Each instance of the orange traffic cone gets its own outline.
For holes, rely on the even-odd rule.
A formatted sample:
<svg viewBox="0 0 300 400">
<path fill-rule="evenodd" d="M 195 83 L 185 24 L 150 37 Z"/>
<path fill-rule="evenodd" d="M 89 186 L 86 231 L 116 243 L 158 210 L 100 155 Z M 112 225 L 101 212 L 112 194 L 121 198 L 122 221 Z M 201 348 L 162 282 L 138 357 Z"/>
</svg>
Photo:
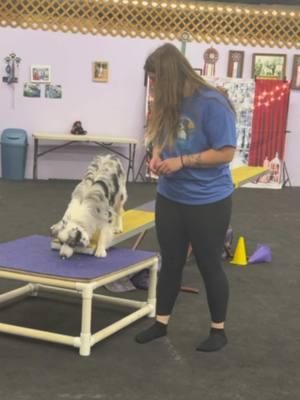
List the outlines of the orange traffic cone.
<svg viewBox="0 0 300 400">
<path fill-rule="evenodd" d="M 238 241 L 234 254 L 232 261 L 230 263 L 242 266 L 246 266 L 248 264 L 247 259 L 246 248 L 245 244 L 245 240 L 243 236 L 241 236 L 238 240 Z"/>
</svg>

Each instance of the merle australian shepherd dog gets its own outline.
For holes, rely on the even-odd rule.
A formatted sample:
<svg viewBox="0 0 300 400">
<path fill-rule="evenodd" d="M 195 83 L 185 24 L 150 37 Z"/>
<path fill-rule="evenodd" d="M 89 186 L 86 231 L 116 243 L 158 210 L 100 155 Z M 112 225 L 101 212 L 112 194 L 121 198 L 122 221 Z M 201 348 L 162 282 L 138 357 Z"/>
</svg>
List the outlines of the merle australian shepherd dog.
<svg viewBox="0 0 300 400">
<path fill-rule="evenodd" d="M 97 243 L 95 252 L 95 256 L 100 257 L 106 257 L 106 251 L 109 247 L 114 233 L 120 233 L 123 229 L 122 219 L 123 205 L 127 199 L 126 182 L 126 177 L 124 169 L 119 159 L 113 155 L 106 155 L 102 156 L 97 156 L 91 163 L 82 181 L 77 185 L 72 193 L 71 198 L 65 213 L 61 220 L 51 227 L 51 234 L 61 243 L 60 252 L 60 256 L 69 258 L 73 255 L 75 247 L 79 246 L 84 247 L 88 247 L 92 238 L 96 238 Z"/>
</svg>

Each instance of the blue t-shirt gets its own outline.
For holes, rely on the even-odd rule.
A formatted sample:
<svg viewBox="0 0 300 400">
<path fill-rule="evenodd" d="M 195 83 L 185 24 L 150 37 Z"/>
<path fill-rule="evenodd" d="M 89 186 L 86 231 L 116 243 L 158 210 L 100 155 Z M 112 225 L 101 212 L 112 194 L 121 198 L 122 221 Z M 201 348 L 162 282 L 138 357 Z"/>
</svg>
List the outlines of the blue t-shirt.
<svg viewBox="0 0 300 400">
<path fill-rule="evenodd" d="M 177 139 L 172 149 L 165 149 L 162 154 L 163 159 L 198 153 L 211 149 L 220 149 L 226 146 L 236 147 L 236 135 L 235 116 L 225 97 L 215 90 L 210 89 L 195 92 L 192 96 L 184 98 L 181 110 L 180 121 L 177 135 Z M 196 205 L 206 204 L 218 201 L 224 199 L 232 193 L 234 188 L 228 163 L 208 168 L 191 168 L 185 167 L 176 172 L 169 175 L 159 177 L 158 185 L 157 189 L 158 193 L 174 201 L 185 204 Z"/>
</svg>

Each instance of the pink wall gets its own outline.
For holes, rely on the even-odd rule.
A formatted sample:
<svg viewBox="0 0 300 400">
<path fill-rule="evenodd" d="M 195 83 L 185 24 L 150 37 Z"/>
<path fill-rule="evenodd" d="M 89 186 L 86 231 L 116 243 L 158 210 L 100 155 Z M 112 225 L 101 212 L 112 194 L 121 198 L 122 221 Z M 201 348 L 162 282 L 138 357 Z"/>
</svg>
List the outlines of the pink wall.
<svg viewBox="0 0 300 400">
<path fill-rule="evenodd" d="M 32 145 L 31 134 L 36 131 L 68 133 L 74 120 L 80 119 L 85 129 L 92 134 L 133 137 L 139 140 L 137 159 L 137 166 L 144 153 L 143 140 L 144 105 L 143 66 L 146 56 L 163 42 L 158 40 L 142 39 L 117 38 L 67 33 L 26 30 L 15 28 L 0 28 L 0 60 L 14 51 L 22 59 L 19 75 L 19 82 L 15 87 L 15 92 L 4 83 L 0 82 L 0 106 L 1 112 L 0 131 L 8 127 L 22 127 L 28 131 L 30 139 L 26 175 L 29 179 L 32 175 Z M 50 154 L 41 159 L 39 165 L 39 177 L 43 179 L 52 178 L 62 178 L 79 179 L 96 150 L 76 148 L 76 151 L 66 150 Z M 52 83 L 62 85 L 63 95 L 62 100 L 27 98 L 23 97 L 23 83 L 30 81 L 30 68 L 31 64 L 41 64 L 52 65 Z M 286 157 L 288 169 L 293 185 L 300 185 L 300 161 L 297 153 L 300 146 L 299 118 L 300 100 L 300 92 L 292 91 L 288 127 L 292 132 L 288 137 Z M 235 46 L 215 45 L 220 54 L 220 60 L 217 64 L 217 76 L 226 76 L 228 53 L 229 49 L 241 49 L 245 51 L 244 78 L 250 78 L 252 52 L 286 53 L 288 57 L 287 75 L 290 80 L 293 56 L 298 51 L 285 49 L 269 49 Z M 110 69 L 109 83 L 92 83 L 92 62 L 97 60 L 108 61 Z M 203 52 L 208 48 L 208 44 L 189 43 L 186 54 L 194 67 L 203 67 Z M 5 65 L 4 61 L 0 67 L 3 77 Z"/>
</svg>

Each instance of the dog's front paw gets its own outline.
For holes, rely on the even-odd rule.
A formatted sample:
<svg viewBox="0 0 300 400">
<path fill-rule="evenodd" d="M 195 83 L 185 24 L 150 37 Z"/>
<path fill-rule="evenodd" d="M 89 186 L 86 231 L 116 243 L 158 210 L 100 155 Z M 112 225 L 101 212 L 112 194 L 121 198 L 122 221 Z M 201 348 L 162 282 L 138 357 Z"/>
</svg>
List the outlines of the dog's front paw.
<svg viewBox="0 0 300 400">
<path fill-rule="evenodd" d="M 95 256 L 99 258 L 105 258 L 107 255 L 107 253 L 105 249 L 103 248 L 98 248 L 97 250 L 96 248 Z"/>
<path fill-rule="evenodd" d="M 118 227 L 115 227 L 113 231 L 114 234 L 119 234 L 123 232 L 123 229 Z"/>
<path fill-rule="evenodd" d="M 61 223 L 57 223 L 53 225 L 50 228 L 50 233 L 52 237 L 56 237 L 58 233 L 61 228 Z"/>
</svg>

